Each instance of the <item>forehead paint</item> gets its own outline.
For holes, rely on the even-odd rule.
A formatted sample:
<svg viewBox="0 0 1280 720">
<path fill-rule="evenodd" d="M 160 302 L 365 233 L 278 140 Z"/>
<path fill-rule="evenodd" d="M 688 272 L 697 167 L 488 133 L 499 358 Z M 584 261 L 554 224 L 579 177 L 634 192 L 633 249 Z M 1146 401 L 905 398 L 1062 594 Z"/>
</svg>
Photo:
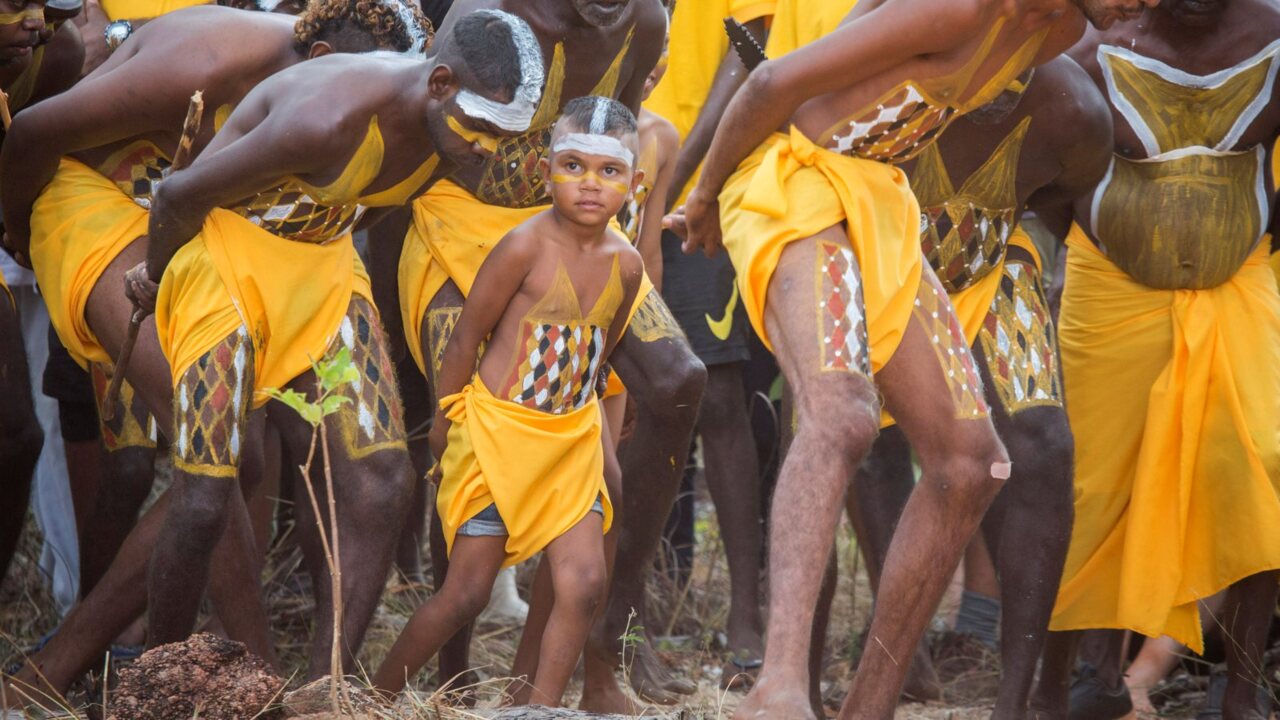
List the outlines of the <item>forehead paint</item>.
<svg viewBox="0 0 1280 720">
<path fill-rule="evenodd" d="M 614 190 L 624 195 L 630 194 L 630 187 L 625 183 L 615 180 L 610 180 L 600 177 L 595 171 L 587 171 L 580 175 L 570 175 L 558 173 L 551 174 L 550 178 L 553 184 L 580 184 L 589 178 L 593 179 L 599 184 Z"/>
<path fill-rule="evenodd" d="M 495 102 L 466 89 L 460 90 L 457 96 L 458 106 L 471 118 L 488 121 L 508 132 L 524 132 L 528 130 L 539 105 L 545 80 L 542 51 L 532 31 L 524 20 L 504 11 L 488 9 L 474 12 L 498 19 L 508 26 L 516 49 L 521 72 L 521 79 L 511 102 L 506 104 Z"/>
<path fill-rule="evenodd" d="M 411 42 L 410 48 L 403 52 L 405 56 L 417 58 L 424 56 L 425 51 L 428 41 L 426 34 L 414 15 L 406 0 L 388 0 L 389 4 L 404 25 Z M 281 0 L 274 0 L 278 3 Z"/>
<path fill-rule="evenodd" d="M 0 14 L 0 25 L 8 25 L 17 24 L 28 19 L 35 19 L 44 22 L 43 8 L 40 6 L 31 6 L 19 12 Z"/>
<path fill-rule="evenodd" d="M 446 120 L 447 126 L 456 134 L 468 142 L 481 144 L 479 145 L 491 153 L 496 152 L 498 144 L 498 139 L 488 134 L 476 130 L 472 130 L 465 127 L 456 118 L 451 115 L 447 115 Z"/>
<path fill-rule="evenodd" d="M 264 12 L 273 12 L 280 4 L 282 0 L 256 0 L 256 4 L 259 9 Z"/>
<path fill-rule="evenodd" d="M 619 140 L 612 136 L 600 134 L 567 133 L 556 140 L 551 152 L 559 152 L 569 150 L 575 150 L 586 154 L 611 157 L 622 161 L 630 167 L 634 167 L 634 154 Z"/>
</svg>

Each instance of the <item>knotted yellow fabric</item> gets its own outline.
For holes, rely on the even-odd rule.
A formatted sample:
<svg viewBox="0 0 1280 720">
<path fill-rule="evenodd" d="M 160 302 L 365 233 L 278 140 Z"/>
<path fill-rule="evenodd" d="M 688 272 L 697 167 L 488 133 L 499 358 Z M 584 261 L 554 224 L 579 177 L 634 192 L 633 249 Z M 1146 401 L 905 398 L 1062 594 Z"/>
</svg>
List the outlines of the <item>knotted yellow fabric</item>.
<svg viewBox="0 0 1280 720">
<path fill-rule="evenodd" d="M 230 210 L 216 209 L 208 215 L 200 233 L 177 252 L 162 278 L 155 314 L 161 347 L 169 361 L 175 386 L 189 366 L 243 325 L 251 337 L 255 353 L 254 408 L 263 405 L 268 399 L 260 390 L 281 387 L 310 368 L 312 360 L 321 360 L 337 333 L 354 293 L 372 301 L 369 279 L 347 234 L 323 246 L 286 240 L 263 230 Z"/>
<path fill-rule="evenodd" d="M 530 558 L 586 517 L 598 496 L 604 507 L 604 530 L 608 533 L 614 515 L 603 477 L 603 452 L 599 403 L 594 398 L 582 408 L 565 414 L 545 413 L 494 397 L 477 375 L 461 392 L 444 397 L 439 404 L 451 422 L 447 448 L 442 459 L 442 478 L 436 500 L 450 554 L 460 526 L 493 503 L 509 531 L 504 566 L 511 566 Z"/>
<path fill-rule="evenodd" d="M 1068 265 L 1059 328 L 1067 408 L 1075 439 L 1075 527 L 1051 629 L 1127 628 L 1151 637 L 1167 634 L 1201 653 L 1204 643 L 1195 603 L 1248 576 L 1280 567 L 1280 317 L 1280 294 L 1268 263 L 1269 240 L 1264 240 L 1229 282 L 1205 290 L 1156 290 L 1137 283 L 1101 253 L 1077 226 L 1068 237 Z"/>
<path fill-rule="evenodd" d="M 48 308 L 53 326 L 70 355 L 84 368 L 91 362 L 108 364 L 113 362 L 88 326 L 85 314 L 90 293 L 110 263 L 133 242 L 147 233 L 148 213 L 106 177 L 72 158 L 63 158 L 53 178 L 34 204 L 31 221 L 30 254 L 39 286 Z"/>
<path fill-rule="evenodd" d="M 921 278 L 922 258 L 919 241 L 920 210 L 903 172 L 895 166 L 841 155 L 819 147 L 793 127 L 789 135 L 776 133 L 750 156 L 724 186 L 720 199 L 724 245 L 736 270 L 743 304 L 756 331 L 769 349 L 773 349 L 764 324 L 768 284 L 787 244 L 809 238 L 830 227 L 843 224 L 860 268 L 873 373 L 883 367 L 895 352 L 907 327 Z"/>
<path fill-rule="evenodd" d="M 521 209 L 486 204 L 464 188 L 449 180 L 441 180 L 413 202 L 413 220 L 405 238 L 398 272 L 402 315 L 409 351 L 421 371 L 426 372 L 421 343 L 421 325 L 430 302 L 447 281 L 452 279 L 464 296 L 468 295 L 481 265 L 495 246 L 514 228 L 551 206 L 545 204 Z M 630 316 L 634 313 L 653 286 L 647 275 L 643 277 Z M 610 227 L 621 235 L 621 227 L 614 221 Z"/>
</svg>

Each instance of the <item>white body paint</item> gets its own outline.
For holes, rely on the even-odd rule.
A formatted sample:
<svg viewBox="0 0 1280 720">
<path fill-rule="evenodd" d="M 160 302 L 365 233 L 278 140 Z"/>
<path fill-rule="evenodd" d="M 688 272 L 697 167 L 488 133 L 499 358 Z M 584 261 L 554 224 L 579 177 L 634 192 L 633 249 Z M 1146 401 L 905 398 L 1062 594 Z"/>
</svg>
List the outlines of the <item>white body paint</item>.
<svg viewBox="0 0 1280 720">
<path fill-rule="evenodd" d="M 630 167 L 634 167 L 634 154 L 618 139 L 612 136 L 600 134 L 567 133 L 558 139 L 552 148 L 552 152 L 560 152 L 570 150 L 575 150 L 586 154 L 610 157 L 621 160 Z"/>
<path fill-rule="evenodd" d="M 466 89 L 459 91 L 457 101 L 459 108 L 471 118 L 490 122 L 507 132 L 524 132 L 528 130 L 540 103 L 545 77 L 541 47 L 525 21 L 509 13 L 499 10 L 487 9 L 474 12 L 499 19 L 510 29 L 517 52 L 521 71 L 521 81 L 511 102 L 505 104 L 492 101 Z"/>
</svg>

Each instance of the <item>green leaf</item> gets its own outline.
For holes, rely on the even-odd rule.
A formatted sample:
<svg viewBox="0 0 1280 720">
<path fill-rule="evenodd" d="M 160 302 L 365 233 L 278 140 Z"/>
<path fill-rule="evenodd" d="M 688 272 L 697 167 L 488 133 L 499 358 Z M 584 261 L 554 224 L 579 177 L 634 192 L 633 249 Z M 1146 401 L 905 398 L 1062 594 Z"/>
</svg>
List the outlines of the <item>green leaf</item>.
<svg viewBox="0 0 1280 720">
<path fill-rule="evenodd" d="M 351 398 L 344 396 L 328 396 L 323 399 L 321 406 L 323 416 L 328 416 L 337 412 L 345 405 L 351 402 Z"/>
<path fill-rule="evenodd" d="M 359 379 L 359 373 L 353 364 L 349 348 L 343 347 L 330 358 L 315 364 L 314 369 L 323 390 L 327 393 Z"/>
<path fill-rule="evenodd" d="M 282 392 L 275 388 L 268 388 L 263 391 L 274 399 L 279 401 L 299 414 L 303 420 L 314 426 L 319 424 L 322 417 L 320 405 L 308 401 L 305 395 L 289 388 Z"/>
</svg>

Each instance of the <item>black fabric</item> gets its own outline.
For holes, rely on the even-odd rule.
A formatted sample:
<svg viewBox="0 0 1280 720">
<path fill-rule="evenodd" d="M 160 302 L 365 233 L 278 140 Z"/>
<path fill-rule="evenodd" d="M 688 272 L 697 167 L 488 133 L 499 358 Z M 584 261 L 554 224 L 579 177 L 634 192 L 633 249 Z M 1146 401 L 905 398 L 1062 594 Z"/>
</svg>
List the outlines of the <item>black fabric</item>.
<svg viewBox="0 0 1280 720">
<path fill-rule="evenodd" d="M 707 366 L 747 361 L 749 357 L 747 338 L 750 331 L 745 309 L 740 301 L 734 298 L 735 272 L 726 252 L 721 252 L 711 259 L 700 253 L 687 255 L 682 252 L 680 238 L 667 230 L 662 236 L 663 266 L 663 298 L 688 338 L 694 354 Z M 711 324 L 724 322 L 727 310 L 733 314 L 727 337 L 722 339 L 713 332 Z"/>
<path fill-rule="evenodd" d="M 51 326 L 48 335 L 48 359 L 43 373 L 42 388 L 44 394 L 59 402 L 59 418 L 63 440 L 70 442 L 86 442 L 99 438 L 99 425 L 91 378 L 71 357 Z"/>
</svg>

